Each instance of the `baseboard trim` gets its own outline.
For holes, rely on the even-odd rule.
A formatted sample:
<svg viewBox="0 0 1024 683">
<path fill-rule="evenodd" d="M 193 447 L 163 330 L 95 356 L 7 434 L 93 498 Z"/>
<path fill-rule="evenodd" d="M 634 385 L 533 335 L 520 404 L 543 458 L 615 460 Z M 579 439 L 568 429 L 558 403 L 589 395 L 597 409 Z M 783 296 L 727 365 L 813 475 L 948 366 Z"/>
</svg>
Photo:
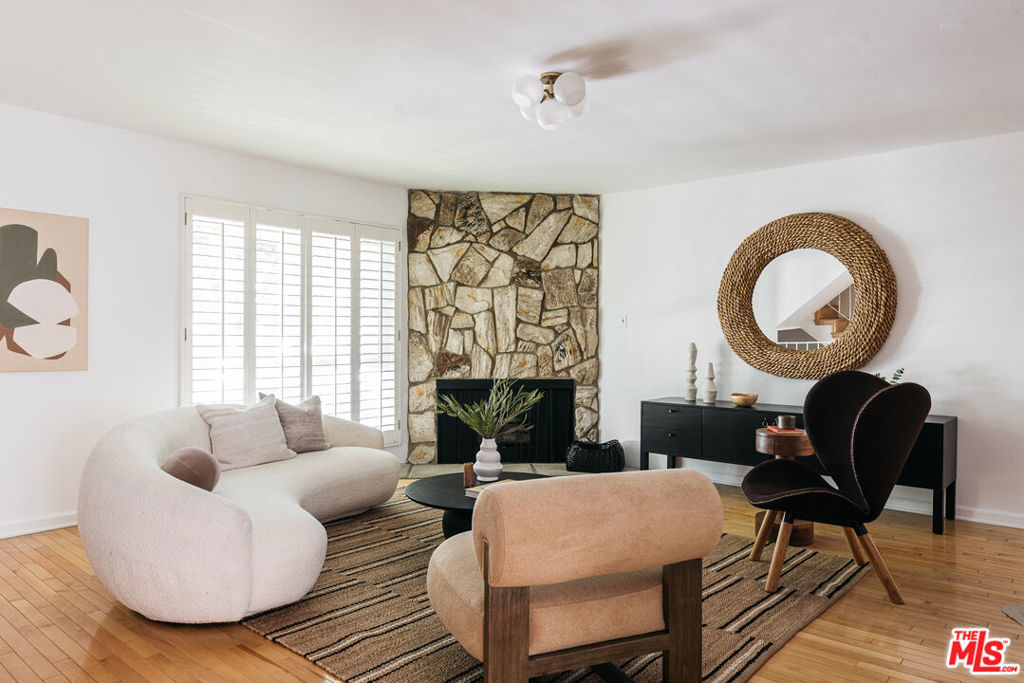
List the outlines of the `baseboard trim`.
<svg viewBox="0 0 1024 683">
<path fill-rule="evenodd" d="M 1016 513 L 1010 513 L 992 509 L 961 506 L 957 506 L 957 519 L 974 522 L 1024 529 L 1024 514 Z"/>
<path fill-rule="evenodd" d="M 0 539 L 35 533 L 77 525 L 77 510 L 59 514 L 22 520 L 15 522 L 0 524 Z"/>
</svg>

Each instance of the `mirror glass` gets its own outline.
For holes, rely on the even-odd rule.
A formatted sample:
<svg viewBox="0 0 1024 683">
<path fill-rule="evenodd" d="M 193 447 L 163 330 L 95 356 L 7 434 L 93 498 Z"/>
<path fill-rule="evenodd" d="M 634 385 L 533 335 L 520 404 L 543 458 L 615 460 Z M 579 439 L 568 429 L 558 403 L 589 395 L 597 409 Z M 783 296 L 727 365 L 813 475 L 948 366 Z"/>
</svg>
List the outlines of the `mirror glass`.
<svg viewBox="0 0 1024 683">
<path fill-rule="evenodd" d="M 826 252 L 813 249 L 797 249 L 781 255 L 769 263 L 762 272 L 755 286 L 752 303 L 756 321 L 765 336 L 780 346 L 800 350 L 814 350 L 825 346 L 841 336 L 849 324 L 856 303 L 852 276 L 838 260 Z"/>
</svg>

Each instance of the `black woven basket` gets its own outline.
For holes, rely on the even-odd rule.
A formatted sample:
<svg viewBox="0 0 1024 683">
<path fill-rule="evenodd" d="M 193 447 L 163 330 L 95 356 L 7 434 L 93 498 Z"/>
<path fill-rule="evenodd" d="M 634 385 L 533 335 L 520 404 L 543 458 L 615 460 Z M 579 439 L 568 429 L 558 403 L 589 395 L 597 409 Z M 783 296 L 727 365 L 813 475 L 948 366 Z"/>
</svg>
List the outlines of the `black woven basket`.
<svg viewBox="0 0 1024 683">
<path fill-rule="evenodd" d="M 581 441 L 573 441 L 567 450 L 566 459 L 566 470 L 571 471 L 596 473 L 605 472 L 617 472 L 624 469 L 625 461 L 623 448 L 617 440 L 612 440 L 607 442 L 599 444 Z"/>
</svg>

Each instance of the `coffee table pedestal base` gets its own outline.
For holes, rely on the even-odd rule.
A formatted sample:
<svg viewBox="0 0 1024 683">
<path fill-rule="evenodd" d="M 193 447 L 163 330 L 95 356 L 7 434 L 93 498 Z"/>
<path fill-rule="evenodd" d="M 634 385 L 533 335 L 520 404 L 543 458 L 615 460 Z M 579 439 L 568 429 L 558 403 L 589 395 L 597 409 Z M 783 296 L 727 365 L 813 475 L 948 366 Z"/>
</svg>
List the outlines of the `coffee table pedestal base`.
<svg viewBox="0 0 1024 683">
<path fill-rule="evenodd" d="M 472 510 L 464 510 L 450 509 L 445 511 L 442 517 L 442 528 L 443 534 L 446 539 L 463 532 L 472 530 Z"/>
</svg>

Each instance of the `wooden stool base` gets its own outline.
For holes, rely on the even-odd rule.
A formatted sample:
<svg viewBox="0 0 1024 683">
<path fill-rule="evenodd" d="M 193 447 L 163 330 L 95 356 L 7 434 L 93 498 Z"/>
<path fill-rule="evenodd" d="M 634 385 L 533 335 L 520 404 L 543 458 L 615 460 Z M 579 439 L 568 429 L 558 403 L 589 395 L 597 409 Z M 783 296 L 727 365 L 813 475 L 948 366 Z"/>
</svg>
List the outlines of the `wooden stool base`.
<svg viewBox="0 0 1024 683">
<path fill-rule="evenodd" d="M 814 526 L 813 522 L 799 520 L 795 520 L 789 542 L 790 546 L 805 546 L 813 543 L 814 535 Z M 776 517 L 776 521 L 770 533 L 769 542 L 775 542 L 783 516 L 780 512 Z M 762 510 L 755 513 L 754 531 L 756 535 L 767 512 Z"/>
</svg>

